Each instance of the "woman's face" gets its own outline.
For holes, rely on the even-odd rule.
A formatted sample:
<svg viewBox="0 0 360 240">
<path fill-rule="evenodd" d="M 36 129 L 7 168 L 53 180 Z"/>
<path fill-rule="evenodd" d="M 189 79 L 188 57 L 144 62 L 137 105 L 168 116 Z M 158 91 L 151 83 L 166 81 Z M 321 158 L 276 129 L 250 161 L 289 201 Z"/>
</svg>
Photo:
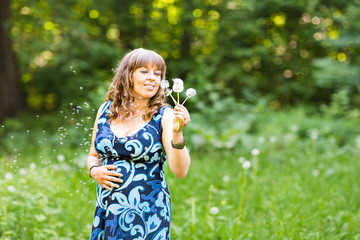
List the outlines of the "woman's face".
<svg viewBox="0 0 360 240">
<path fill-rule="evenodd" d="M 159 88 L 161 80 L 161 70 L 157 69 L 156 67 L 152 67 L 148 66 L 149 67 L 141 67 L 135 70 L 132 75 L 133 87 L 132 91 L 132 95 L 136 98 L 140 98 L 149 99 L 154 96 L 157 92 Z"/>
</svg>

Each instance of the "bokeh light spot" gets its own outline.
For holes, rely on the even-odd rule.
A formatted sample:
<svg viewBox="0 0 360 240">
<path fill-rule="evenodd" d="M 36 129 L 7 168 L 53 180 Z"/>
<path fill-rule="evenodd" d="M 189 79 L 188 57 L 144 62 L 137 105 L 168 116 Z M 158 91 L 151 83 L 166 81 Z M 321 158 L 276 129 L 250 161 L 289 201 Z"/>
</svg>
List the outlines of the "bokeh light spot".
<svg viewBox="0 0 360 240">
<path fill-rule="evenodd" d="M 89 16 L 91 19 L 95 19 L 99 18 L 99 14 L 100 15 L 98 11 L 96 10 L 90 10 L 89 15 Z"/>
</svg>

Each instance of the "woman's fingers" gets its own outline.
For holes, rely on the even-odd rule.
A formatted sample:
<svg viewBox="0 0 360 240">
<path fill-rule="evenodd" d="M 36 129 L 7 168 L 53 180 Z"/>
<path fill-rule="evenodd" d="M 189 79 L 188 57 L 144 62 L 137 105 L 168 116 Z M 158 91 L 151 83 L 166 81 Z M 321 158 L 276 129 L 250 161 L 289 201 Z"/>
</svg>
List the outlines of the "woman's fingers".
<svg viewBox="0 0 360 240">
<path fill-rule="evenodd" d="M 120 173 L 115 171 L 108 171 L 105 173 L 109 176 L 114 176 L 119 178 L 123 177 L 123 174 Z"/>
<path fill-rule="evenodd" d="M 174 110 L 174 114 L 176 118 L 180 119 L 183 123 L 185 125 L 190 122 L 190 115 L 188 111 L 185 106 L 180 105 L 176 105 L 178 106 L 175 106 Z"/>
<path fill-rule="evenodd" d="M 108 175 L 110 175 L 120 178 L 124 175 L 115 171 L 110 171 L 118 168 L 118 166 L 112 165 L 104 165 L 105 167 L 108 171 L 105 173 Z"/>
<path fill-rule="evenodd" d="M 114 188 L 119 188 L 120 186 L 120 185 L 115 183 L 112 181 L 111 181 L 105 180 L 107 181 L 103 181 L 100 185 L 104 188 L 110 191 Z"/>
<path fill-rule="evenodd" d="M 96 174 L 96 179 L 101 186 L 106 189 L 110 191 L 114 188 L 119 188 L 119 184 L 123 183 L 123 179 L 121 179 L 123 176 L 124 175 L 113 170 L 117 169 L 118 167 L 114 165 L 105 165 L 101 167 L 100 166 L 98 171 Z"/>
<path fill-rule="evenodd" d="M 117 186 L 114 184 L 109 183 L 111 182 L 105 182 L 99 185 L 101 185 L 101 186 L 109 191 L 112 191 L 112 188 L 115 188 Z"/>
<path fill-rule="evenodd" d="M 106 180 L 114 182 L 123 183 L 123 180 L 121 178 L 117 177 L 107 177 Z"/>
<path fill-rule="evenodd" d="M 105 181 L 105 184 L 110 187 L 115 188 L 119 188 L 119 185 L 114 183 L 110 181 Z"/>
<path fill-rule="evenodd" d="M 111 170 L 119 168 L 118 167 L 114 165 L 104 165 L 104 166 L 107 170 Z"/>
</svg>

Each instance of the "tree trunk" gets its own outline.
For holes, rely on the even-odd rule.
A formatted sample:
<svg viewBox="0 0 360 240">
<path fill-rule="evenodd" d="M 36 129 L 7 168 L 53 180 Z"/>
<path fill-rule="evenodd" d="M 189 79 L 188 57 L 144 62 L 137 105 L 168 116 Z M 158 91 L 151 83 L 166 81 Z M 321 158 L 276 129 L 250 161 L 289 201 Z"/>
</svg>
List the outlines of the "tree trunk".
<svg viewBox="0 0 360 240">
<path fill-rule="evenodd" d="M 21 90 L 21 85 L 19 77 L 17 73 L 15 54 L 12 47 L 12 42 L 9 36 L 9 29 L 5 25 L 6 21 L 10 20 L 10 0 L 1 0 L 0 3 L 0 121 L 4 120 L 4 118 L 9 117 L 14 115 L 25 107 L 24 99 L 23 94 Z"/>
</svg>

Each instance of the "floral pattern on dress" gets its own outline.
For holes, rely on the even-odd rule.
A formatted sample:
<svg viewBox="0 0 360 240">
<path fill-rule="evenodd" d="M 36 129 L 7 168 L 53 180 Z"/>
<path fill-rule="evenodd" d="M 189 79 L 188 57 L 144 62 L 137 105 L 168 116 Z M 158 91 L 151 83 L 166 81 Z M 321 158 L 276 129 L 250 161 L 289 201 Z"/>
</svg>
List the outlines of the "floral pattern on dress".
<svg viewBox="0 0 360 240">
<path fill-rule="evenodd" d="M 110 128 L 108 113 L 111 102 L 104 103 L 98 122 L 96 136 L 94 144 L 97 152 L 103 159 L 103 165 L 113 164 L 119 167 L 114 170 L 123 174 L 123 182 L 120 187 L 109 191 L 97 184 L 97 195 L 96 206 L 91 235 L 90 240 L 146 239 L 159 240 L 170 239 L 170 220 L 171 216 L 170 195 L 164 173 L 164 163 L 166 160 L 166 155 L 161 141 L 162 127 L 162 116 L 166 107 L 162 107 L 145 126 L 135 133 L 125 137 L 119 138 L 114 134 Z"/>
</svg>

